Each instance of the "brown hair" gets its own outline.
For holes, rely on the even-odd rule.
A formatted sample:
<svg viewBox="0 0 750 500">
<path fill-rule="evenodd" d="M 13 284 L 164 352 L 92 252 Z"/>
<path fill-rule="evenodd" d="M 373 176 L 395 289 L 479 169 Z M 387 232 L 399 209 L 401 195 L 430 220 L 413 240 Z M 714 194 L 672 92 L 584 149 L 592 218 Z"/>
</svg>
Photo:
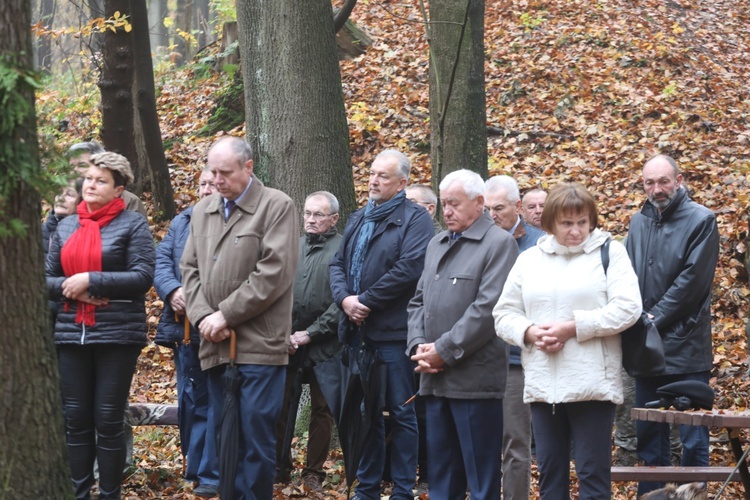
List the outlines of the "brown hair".
<svg viewBox="0 0 750 500">
<path fill-rule="evenodd" d="M 551 234 L 553 231 L 555 222 L 565 214 L 588 214 L 592 230 L 598 226 L 598 216 L 596 203 L 591 193 L 581 184 L 577 182 L 564 182 L 558 184 L 551 189 L 545 203 L 541 219 L 541 225 L 543 230 Z"/>
</svg>

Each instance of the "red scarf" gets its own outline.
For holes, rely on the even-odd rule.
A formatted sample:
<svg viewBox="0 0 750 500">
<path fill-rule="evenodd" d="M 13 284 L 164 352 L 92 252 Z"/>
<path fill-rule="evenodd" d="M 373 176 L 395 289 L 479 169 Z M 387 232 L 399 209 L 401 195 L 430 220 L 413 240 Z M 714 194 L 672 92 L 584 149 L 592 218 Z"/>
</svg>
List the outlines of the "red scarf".
<svg viewBox="0 0 750 500">
<path fill-rule="evenodd" d="M 102 253 L 101 228 L 107 225 L 125 209 L 125 202 L 119 197 L 95 212 L 89 212 L 86 204 L 83 200 L 77 207 L 80 226 L 71 236 L 63 246 L 61 252 L 61 263 L 66 278 L 82 272 L 94 272 L 102 270 Z M 94 305 L 77 300 L 76 323 L 82 323 L 87 326 L 95 325 Z M 69 311 L 69 303 L 66 303 L 65 310 Z"/>
</svg>

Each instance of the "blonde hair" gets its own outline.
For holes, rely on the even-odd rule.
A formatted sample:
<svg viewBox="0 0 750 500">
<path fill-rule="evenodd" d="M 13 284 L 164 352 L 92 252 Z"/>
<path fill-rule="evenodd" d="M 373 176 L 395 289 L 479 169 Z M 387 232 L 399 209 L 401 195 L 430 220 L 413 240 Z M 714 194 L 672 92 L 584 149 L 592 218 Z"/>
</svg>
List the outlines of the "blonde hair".
<svg viewBox="0 0 750 500">
<path fill-rule="evenodd" d="M 109 170 L 113 175 L 115 183 L 115 187 L 121 186 L 125 187 L 135 181 L 129 161 L 122 155 L 112 152 L 103 152 L 91 156 L 91 163 L 98 168 Z"/>
</svg>

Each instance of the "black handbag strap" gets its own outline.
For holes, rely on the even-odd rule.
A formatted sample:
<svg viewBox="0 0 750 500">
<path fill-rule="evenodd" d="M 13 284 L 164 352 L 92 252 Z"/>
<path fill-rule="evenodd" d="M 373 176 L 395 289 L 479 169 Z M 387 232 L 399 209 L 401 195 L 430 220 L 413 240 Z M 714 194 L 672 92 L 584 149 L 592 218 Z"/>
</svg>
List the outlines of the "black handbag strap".
<svg viewBox="0 0 750 500">
<path fill-rule="evenodd" d="M 607 238 L 607 239 L 600 248 L 602 265 L 604 273 L 606 277 L 609 264 L 609 249 L 611 238 Z"/>
</svg>

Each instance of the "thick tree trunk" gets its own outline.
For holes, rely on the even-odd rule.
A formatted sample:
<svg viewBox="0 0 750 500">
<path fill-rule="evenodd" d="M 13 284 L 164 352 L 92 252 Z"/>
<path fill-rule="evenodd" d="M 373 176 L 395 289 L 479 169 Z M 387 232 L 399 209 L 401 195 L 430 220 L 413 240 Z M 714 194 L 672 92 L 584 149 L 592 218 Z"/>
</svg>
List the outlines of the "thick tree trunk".
<svg viewBox="0 0 750 500">
<path fill-rule="evenodd" d="M 0 178 L 0 226 L 7 228 L 12 219 L 24 225 L 26 229 L 9 236 L 0 236 L 0 314 L 2 321 L 0 333 L 0 398 L 3 402 L 0 412 L 0 498 L 68 498 L 71 492 L 64 437 L 64 432 L 56 356 L 50 329 L 46 286 L 44 280 L 40 231 L 40 195 L 18 175 L 36 177 L 41 169 L 38 158 L 33 89 L 20 78 L 14 83 L 6 78 L 0 86 L 0 98 L 10 97 L 3 114 L 27 108 L 18 121 L 0 121 Z M 4 0 L 0 5 L 0 69 L 4 75 L 15 74 L 9 67 L 24 72 L 31 72 L 30 3 L 26 0 Z"/>
<path fill-rule="evenodd" d="M 167 28 L 164 24 L 164 20 L 169 14 L 167 0 L 149 0 L 148 5 L 148 12 L 150 39 L 151 46 L 155 54 L 162 55 L 166 54 L 169 43 Z"/>
<path fill-rule="evenodd" d="M 464 167 L 474 171 L 487 178 L 487 152 L 484 74 L 484 46 L 483 42 L 484 0 L 432 0 L 430 4 L 430 24 L 428 30 L 430 46 L 430 110 L 432 181 L 435 189 L 447 173 Z"/>
<path fill-rule="evenodd" d="M 147 11 L 145 0 L 106 0 L 106 15 L 111 16 L 117 11 L 131 19 L 133 28 L 129 34 L 122 28 L 113 33 L 107 29 L 104 47 L 104 65 L 99 85 L 102 97 L 102 120 L 101 137 L 106 149 L 122 154 L 130 161 L 136 182 L 127 188 L 140 196 L 146 188 L 152 191 L 155 207 L 154 217 L 156 221 L 171 219 L 175 213 L 174 201 L 167 163 L 164 155 L 156 108 L 153 72 L 148 31 Z"/>
<path fill-rule="evenodd" d="M 127 189 L 139 195 L 142 193 L 146 172 L 140 163 L 135 144 L 134 97 L 135 73 L 131 35 L 121 28 L 114 32 L 110 30 L 105 31 L 103 52 L 104 56 L 102 72 L 99 85 L 101 91 L 102 117 L 101 138 L 105 149 L 121 154 L 129 160 L 135 177 L 135 183 Z M 129 0 L 105 0 L 105 15 L 111 18 L 116 11 L 123 15 L 131 16 Z"/>
<path fill-rule="evenodd" d="M 256 173 L 271 186 L 282 189 L 292 197 L 301 213 L 305 197 L 314 190 L 329 190 L 340 200 L 342 220 L 355 208 L 355 202 L 346 117 L 334 36 L 331 0 L 279 0 L 275 2 L 248 1 L 236 2 L 243 75 L 245 86 L 247 136 L 254 149 Z"/>
<path fill-rule="evenodd" d="M 135 65 L 136 85 L 135 118 L 136 142 L 140 165 L 148 167 L 152 196 L 155 207 L 154 217 L 155 221 L 171 220 L 175 215 L 174 194 L 164 151 L 156 105 L 154 77 L 149 38 L 147 12 L 145 0 L 131 0 L 131 10 L 133 29 L 131 33 Z"/>
</svg>

